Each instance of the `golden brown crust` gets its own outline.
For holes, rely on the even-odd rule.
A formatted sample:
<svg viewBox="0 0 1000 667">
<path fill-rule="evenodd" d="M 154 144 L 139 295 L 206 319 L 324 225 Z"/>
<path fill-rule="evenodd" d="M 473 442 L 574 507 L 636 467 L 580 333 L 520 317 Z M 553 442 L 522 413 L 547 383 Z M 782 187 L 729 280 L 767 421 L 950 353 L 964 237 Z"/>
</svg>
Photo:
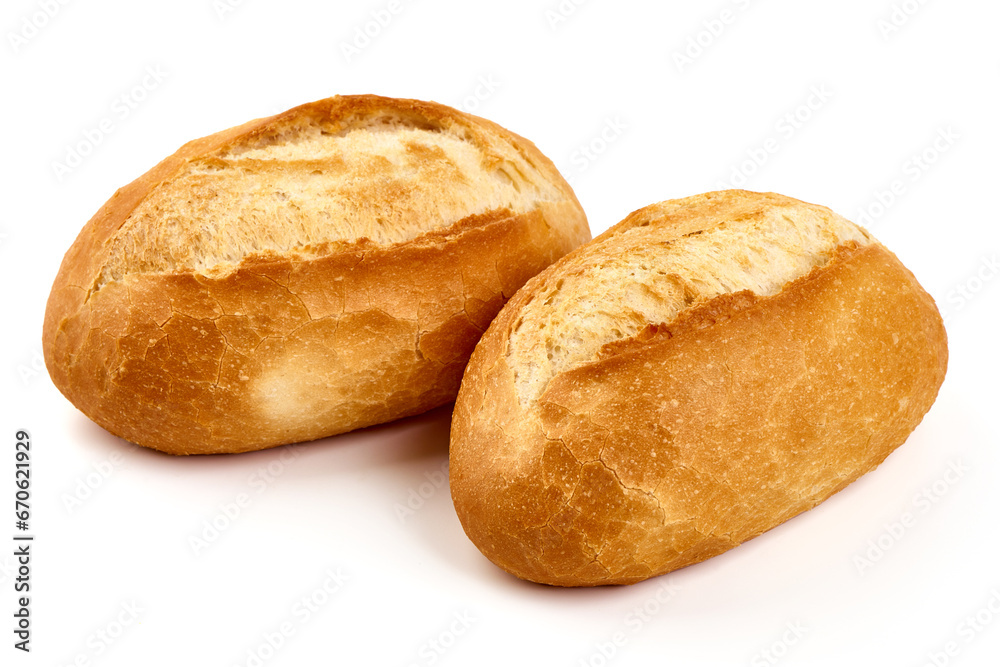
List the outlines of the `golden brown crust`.
<svg viewBox="0 0 1000 667">
<path fill-rule="evenodd" d="M 933 301 L 896 257 L 880 244 L 843 243 L 829 263 L 786 285 L 777 295 L 763 297 L 746 292 L 723 295 L 688 309 L 675 321 L 603 350 L 599 359 L 555 376 L 536 404 L 526 408 L 518 401 L 508 350 L 510 336 L 527 302 L 573 263 L 572 254 L 530 281 L 498 315 L 477 347 L 468 366 L 453 416 L 450 470 L 453 500 L 466 532 L 485 555 L 513 575 L 537 582 L 566 586 L 632 583 L 709 558 L 737 545 L 818 504 L 870 470 L 901 444 L 933 403 L 947 367 L 946 333 Z M 577 258 L 593 245 L 575 251 Z"/>
<path fill-rule="evenodd" d="M 46 363 L 55 385 L 83 412 L 111 432 L 139 444 L 175 454 L 239 452 L 314 439 L 421 412 L 453 400 L 470 350 L 503 303 L 531 276 L 590 237 L 586 219 L 571 189 L 533 144 L 489 122 L 432 103 L 365 96 L 326 99 L 194 141 L 115 194 L 88 223 L 66 255 L 50 295 L 43 334 Z M 188 161 L 258 137 L 264 142 L 276 126 L 313 113 L 336 119 L 387 109 L 430 123 L 460 122 L 483 147 L 500 140 L 514 144 L 564 195 L 562 200 L 542 201 L 530 211 L 491 210 L 390 246 L 366 240 L 330 244 L 322 255 L 308 259 L 271 253 L 246 256 L 230 274 L 207 275 L 192 271 L 129 274 L 101 285 L 99 281 L 113 248 L 109 240 L 146 196 L 181 170 Z"/>
<path fill-rule="evenodd" d="M 560 263 L 559 277 L 540 288 L 535 299 L 524 307 L 507 349 L 516 372 L 518 394 L 523 404 L 536 401 L 552 377 L 611 350 L 652 333 L 648 328 L 668 324 L 693 304 L 747 289 L 760 296 L 776 294 L 787 283 L 828 262 L 839 245 L 853 240 L 863 245 L 873 241 L 862 229 L 825 208 L 778 195 L 726 190 L 655 204 L 636 212 Z"/>
</svg>

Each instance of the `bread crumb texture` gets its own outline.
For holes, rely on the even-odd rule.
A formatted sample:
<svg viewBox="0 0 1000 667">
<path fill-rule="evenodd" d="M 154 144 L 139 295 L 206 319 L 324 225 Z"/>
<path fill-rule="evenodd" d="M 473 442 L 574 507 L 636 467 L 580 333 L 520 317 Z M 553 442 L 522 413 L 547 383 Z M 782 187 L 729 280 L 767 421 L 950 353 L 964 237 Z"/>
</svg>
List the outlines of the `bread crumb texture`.
<svg viewBox="0 0 1000 667">
<path fill-rule="evenodd" d="M 634 583 L 717 555 L 818 504 L 870 470 L 904 441 L 933 403 L 947 366 L 946 334 L 934 302 L 897 258 L 866 232 L 826 209 L 774 194 L 727 191 L 662 203 L 641 210 L 531 279 L 492 322 L 467 367 L 453 417 L 450 474 L 453 500 L 465 531 L 485 555 L 507 571 L 527 580 L 566 586 Z"/>
<path fill-rule="evenodd" d="M 150 192 L 109 240 L 112 249 L 101 281 L 117 280 L 127 274 L 190 271 L 212 275 L 228 272 L 249 255 L 275 253 L 305 258 L 324 254 L 334 242 L 353 242 L 363 238 L 383 246 L 404 242 L 471 216 L 501 209 L 523 214 L 543 200 L 563 200 L 561 188 L 539 172 L 537 165 L 513 143 L 496 140 L 483 144 L 467 125 L 441 123 L 384 110 L 378 114 L 341 117 L 307 114 L 278 119 L 267 131 L 250 135 L 210 154 L 187 161 L 175 175 Z"/>
<path fill-rule="evenodd" d="M 517 369 L 517 391 L 525 404 L 537 400 L 553 376 L 597 359 L 606 344 L 634 337 L 650 325 L 668 325 L 690 306 L 745 289 L 761 296 L 772 296 L 792 281 L 827 263 L 839 246 L 850 241 L 866 244 L 872 241 L 866 232 L 828 209 L 774 197 L 737 197 L 724 193 L 714 193 L 704 197 L 664 202 L 637 211 L 564 265 L 558 279 L 549 282 L 525 307 L 512 333 L 508 353 L 511 365 Z"/>
<path fill-rule="evenodd" d="M 64 259 L 49 300 L 43 337 L 47 366 L 56 385 L 81 410 L 104 428 L 135 443 L 178 454 L 246 451 L 322 437 L 422 412 L 454 399 L 468 355 L 500 307 L 527 279 L 591 237 L 586 219 L 570 187 L 532 143 L 492 123 L 434 103 L 366 96 L 325 99 L 194 141 L 115 194 L 82 231 Z"/>
</svg>

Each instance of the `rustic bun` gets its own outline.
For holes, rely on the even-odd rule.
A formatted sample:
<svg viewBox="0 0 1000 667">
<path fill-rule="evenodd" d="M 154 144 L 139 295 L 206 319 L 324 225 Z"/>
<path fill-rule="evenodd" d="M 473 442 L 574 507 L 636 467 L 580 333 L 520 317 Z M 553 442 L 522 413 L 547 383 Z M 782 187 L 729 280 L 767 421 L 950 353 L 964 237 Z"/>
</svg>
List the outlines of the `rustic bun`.
<svg viewBox="0 0 1000 667">
<path fill-rule="evenodd" d="M 55 384 L 81 411 L 109 431 L 138 444 L 176 454 L 240 452 L 318 438 L 422 412 L 454 399 L 469 353 L 500 307 L 527 279 L 590 237 L 585 216 L 569 185 L 532 143 L 490 122 L 437 104 L 357 95 L 320 100 L 191 142 L 112 197 L 84 228 L 65 257 L 49 298 L 44 327 L 45 361 Z"/>
<path fill-rule="evenodd" d="M 566 586 L 634 583 L 715 556 L 813 507 L 875 467 L 906 438 L 932 404 L 947 369 L 946 333 L 934 302 L 897 258 L 865 231 L 827 209 L 777 195 L 730 191 L 665 202 L 642 209 L 530 280 L 501 311 L 479 343 L 466 370 L 452 420 L 450 473 L 453 502 L 467 534 L 489 559 L 512 574 L 531 581 Z"/>
</svg>

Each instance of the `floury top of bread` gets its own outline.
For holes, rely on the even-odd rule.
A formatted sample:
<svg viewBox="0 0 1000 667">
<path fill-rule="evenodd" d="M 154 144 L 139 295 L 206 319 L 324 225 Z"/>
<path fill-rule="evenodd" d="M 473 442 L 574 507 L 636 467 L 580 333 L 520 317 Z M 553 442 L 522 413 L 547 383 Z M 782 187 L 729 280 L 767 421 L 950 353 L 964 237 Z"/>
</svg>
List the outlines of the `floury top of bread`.
<svg viewBox="0 0 1000 667">
<path fill-rule="evenodd" d="M 384 246 L 405 242 L 472 216 L 500 210 L 521 215 L 545 201 L 560 201 L 566 196 L 541 160 L 482 127 L 459 116 L 430 113 L 435 108 L 414 103 L 413 111 L 359 108 L 354 114 L 334 115 L 319 102 L 309 108 L 286 111 L 261 128 L 211 152 L 186 160 L 171 177 L 150 191 L 108 240 L 109 253 L 95 288 L 130 274 L 187 271 L 222 278 L 247 258 L 278 255 L 303 260 L 319 257 L 362 239 Z"/>
<path fill-rule="evenodd" d="M 780 196 L 726 191 L 659 203 L 637 211 L 589 244 L 586 254 L 578 253 L 564 259 L 559 279 L 535 288 L 542 291 L 525 304 L 511 335 L 507 354 L 516 373 L 516 391 L 523 407 L 536 402 L 554 376 L 616 353 L 628 339 L 646 340 L 661 328 L 665 331 L 684 311 L 714 298 L 747 290 L 764 297 L 776 294 L 787 284 L 828 263 L 839 246 L 849 242 L 865 245 L 873 241 L 866 231 L 824 207 L 806 204 Z M 669 220 L 667 224 L 650 225 L 651 220 Z M 794 219 L 786 211 L 794 207 Z"/>
<path fill-rule="evenodd" d="M 66 254 L 49 299 L 43 336 L 46 364 L 57 387 L 88 416 L 109 431 L 139 444 L 178 454 L 238 452 L 319 438 L 416 414 L 453 400 L 471 349 L 505 301 L 532 275 L 590 238 L 586 218 L 569 185 L 531 142 L 491 122 L 434 103 L 353 95 L 322 100 L 193 141 L 115 194 L 90 221 Z"/>
</svg>

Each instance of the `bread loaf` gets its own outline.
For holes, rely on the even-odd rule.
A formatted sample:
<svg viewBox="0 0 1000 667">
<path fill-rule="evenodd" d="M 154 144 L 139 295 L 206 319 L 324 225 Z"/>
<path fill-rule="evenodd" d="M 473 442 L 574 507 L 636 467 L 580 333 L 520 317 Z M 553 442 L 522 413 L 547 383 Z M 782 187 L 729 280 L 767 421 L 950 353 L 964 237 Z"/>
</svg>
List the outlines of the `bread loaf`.
<svg viewBox="0 0 1000 667">
<path fill-rule="evenodd" d="M 774 194 L 728 191 L 660 203 L 640 210 L 531 279 L 503 309 L 480 341 L 465 372 L 452 421 L 450 474 L 453 501 L 466 533 L 490 560 L 520 578 L 562 586 L 634 583 L 717 555 L 818 504 L 872 469 L 907 438 L 934 401 L 947 367 L 946 334 L 935 304 L 901 262 L 867 232 L 824 208 Z"/>
<path fill-rule="evenodd" d="M 49 298 L 43 333 L 45 360 L 54 384 L 85 414 L 111 432 L 136 443 L 175 454 L 237 452 L 314 439 L 422 412 L 454 399 L 469 353 L 500 307 L 530 277 L 590 237 L 585 216 L 569 185 L 532 143 L 488 121 L 433 103 L 356 95 L 322 100 L 190 142 L 112 197 L 87 224 L 65 256 Z"/>
</svg>

